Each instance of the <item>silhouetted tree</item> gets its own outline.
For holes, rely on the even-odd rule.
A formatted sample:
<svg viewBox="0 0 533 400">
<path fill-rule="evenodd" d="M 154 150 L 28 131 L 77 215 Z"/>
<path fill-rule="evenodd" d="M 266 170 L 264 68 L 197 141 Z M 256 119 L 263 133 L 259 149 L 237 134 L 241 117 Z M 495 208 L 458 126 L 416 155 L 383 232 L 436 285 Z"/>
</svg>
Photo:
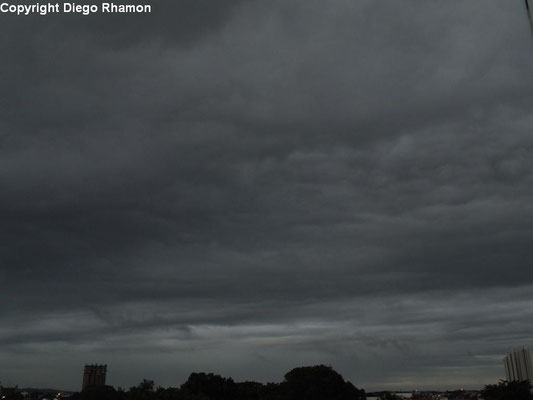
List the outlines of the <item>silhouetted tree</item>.
<svg viewBox="0 0 533 400">
<path fill-rule="evenodd" d="M 80 394 L 80 400 L 122 400 L 116 390 L 111 386 L 106 385 L 104 386 L 90 386 L 84 389 Z"/>
<path fill-rule="evenodd" d="M 486 385 L 480 394 L 484 400 L 533 400 L 533 395 L 531 392 L 532 386 L 529 381 L 500 381 L 498 384 Z"/>
<path fill-rule="evenodd" d="M 264 386 L 262 383 L 247 381 L 245 382 L 236 383 L 236 400 L 261 400 L 264 396 Z"/>
<path fill-rule="evenodd" d="M 263 389 L 263 395 L 262 400 L 286 400 L 288 397 L 286 391 L 286 387 L 285 383 L 267 383 Z"/>
<path fill-rule="evenodd" d="M 194 394 L 189 391 L 185 389 L 175 388 L 170 387 L 168 388 L 157 388 L 155 395 L 155 399 L 160 400 L 210 400 L 205 395 L 201 394 Z"/>
<path fill-rule="evenodd" d="M 126 394 L 127 400 L 149 400 L 156 399 L 154 389 L 154 381 L 152 380 L 143 379 L 137 386 L 130 388 Z"/>
<path fill-rule="evenodd" d="M 329 366 L 322 365 L 296 368 L 290 371 L 286 374 L 282 389 L 285 395 L 291 400 L 365 400 L 366 398 L 364 391 L 357 389 L 354 385 L 349 382 L 344 381 L 343 377 Z"/>
<path fill-rule="evenodd" d="M 211 400 L 234 400 L 236 393 L 236 383 L 230 378 L 224 378 L 218 375 L 211 373 L 208 374 L 204 373 L 192 373 L 187 380 L 181 387 L 181 389 L 195 395 L 203 395 Z"/>
</svg>

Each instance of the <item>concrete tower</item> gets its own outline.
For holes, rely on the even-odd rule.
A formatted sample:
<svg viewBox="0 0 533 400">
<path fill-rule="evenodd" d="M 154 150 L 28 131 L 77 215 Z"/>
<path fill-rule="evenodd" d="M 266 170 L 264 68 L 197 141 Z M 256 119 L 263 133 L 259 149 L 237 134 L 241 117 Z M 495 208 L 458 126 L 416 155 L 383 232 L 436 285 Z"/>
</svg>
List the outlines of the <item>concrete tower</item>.
<svg viewBox="0 0 533 400">
<path fill-rule="evenodd" d="M 90 386 L 104 386 L 106 379 L 107 365 L 86 364 L 84 368 L 84 373 L 83 377 L 82 390 Z"/>
<path fill-rule="evenodd" d="M 507 355 L 503 360 L 506 374 L 506 379 L 509 381 L 521 381 L 528 380 L 533 384 L 533 347 L 524 347 L 524 348 L 515 350 Z"/>
</svg>

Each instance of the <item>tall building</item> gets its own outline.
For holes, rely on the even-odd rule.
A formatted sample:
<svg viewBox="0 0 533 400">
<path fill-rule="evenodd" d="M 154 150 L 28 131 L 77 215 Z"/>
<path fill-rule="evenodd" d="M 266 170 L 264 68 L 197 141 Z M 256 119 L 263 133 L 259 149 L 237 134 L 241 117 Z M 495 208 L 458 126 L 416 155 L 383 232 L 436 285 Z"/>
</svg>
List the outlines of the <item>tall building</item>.
<svg viewBox="0 0 533 400">
<path fill-rule="evenodd" d="M 84 373 L 83 377 L 82 390 L 90 386 L 101 386 L 105 385 L 107 368 L 107 365 L 86 364 L 84 368 Z"/>
<path fill-rule="evenodd" d="M 533 384 L 533 347 L 525 347 L 521 349 L 515 350 L 506 356 L 503 361 L 505 366 L 506 378 L 509 381 L 521 381 L 528 380 Z"/>
</svg>

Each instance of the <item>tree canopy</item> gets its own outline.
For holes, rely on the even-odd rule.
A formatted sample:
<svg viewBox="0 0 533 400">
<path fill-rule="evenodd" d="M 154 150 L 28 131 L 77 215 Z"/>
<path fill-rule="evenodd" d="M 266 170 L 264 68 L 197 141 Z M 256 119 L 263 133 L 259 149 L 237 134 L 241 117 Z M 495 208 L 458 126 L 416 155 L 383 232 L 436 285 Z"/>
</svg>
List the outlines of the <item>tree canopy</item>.
<svg viewBox="0 0 533 400">
<path fill-rule="evenodd" d="M 325 399 L 334 400 L 353 400 L 366 399 L 364 392 L 355 388 L 353 384 L 344 380 L 342 376 L 330 367 L 322 365 L 296 368 L 288 372 L 285 376 L 286 391 L 290 400 L 321 400 Z"/>
<path fill-rule="evenodd" d="M 484 400 L 533 400 L 533 395 L 531 391 L 533 387 L 529 381 L 504 381 L 499 382 L 498 384 L 486 385 L 481 392 L 481 395 Z"/>
</svg>

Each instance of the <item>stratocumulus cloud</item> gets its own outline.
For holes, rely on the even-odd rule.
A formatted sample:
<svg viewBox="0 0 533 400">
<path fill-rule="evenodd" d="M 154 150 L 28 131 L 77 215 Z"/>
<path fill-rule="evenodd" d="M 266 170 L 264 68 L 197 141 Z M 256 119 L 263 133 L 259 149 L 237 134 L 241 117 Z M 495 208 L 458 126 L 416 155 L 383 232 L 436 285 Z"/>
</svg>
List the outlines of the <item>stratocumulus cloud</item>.
<svg viewBox="0 0 533 400">
<path fill-rule="evenodd" d="M 162 385 L 179 385 L 194 370 L 210 371 L 244 380 L 281 381 L 281 374 L 298 365 L 328 363 L 359 387 L 375 388 L 471 386 L 475 388 L 503 377 L 502 355 L 511 348 L 531 342 L 532 276 L 529 271 L 533 217 L 532 50 L 527 17 L 520 2 L 481 1 L 435 2 L 314 1 L 264 2 L 188 0 L 177 2 L 153 1 L 151 13 L 106 18 L 100 15 L 0 16 L 4 28 L 0 112 L 0 304 L 0 379 L 4 385 L 49 386 L 78 389 L 82 365 L 89 361 L 109 364 L 109 384 L 128 387 L 147 377 Z M 43 362 L 56 366 L 43 372 Z"/>
</svg>

